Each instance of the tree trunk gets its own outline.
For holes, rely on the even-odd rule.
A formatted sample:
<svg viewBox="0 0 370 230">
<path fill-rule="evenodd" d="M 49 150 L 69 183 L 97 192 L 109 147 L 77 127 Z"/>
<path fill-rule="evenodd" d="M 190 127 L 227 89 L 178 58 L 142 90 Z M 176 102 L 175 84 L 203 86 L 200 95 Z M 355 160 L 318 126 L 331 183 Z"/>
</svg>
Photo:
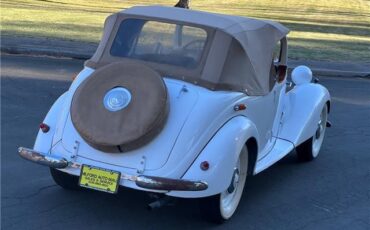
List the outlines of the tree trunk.
<svg viewBox="0 0 370 230">
<path fill-rule="evenodd" d="M 190 0 L 179 0 L 179 2 L 174 6 L 176 7 L 189 9 L 189 4 Z"/>
</svg>

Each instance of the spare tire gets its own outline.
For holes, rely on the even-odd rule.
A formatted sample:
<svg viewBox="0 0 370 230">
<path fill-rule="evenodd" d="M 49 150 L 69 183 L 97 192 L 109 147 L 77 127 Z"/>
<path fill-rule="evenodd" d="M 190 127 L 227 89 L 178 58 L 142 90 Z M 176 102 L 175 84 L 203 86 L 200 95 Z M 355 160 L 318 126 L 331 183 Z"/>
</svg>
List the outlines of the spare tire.
<svg viewBox="0 0 370 230">
<path fill-rule="evenodd" d="M 71 107 L 71 115 L 72 123 L 83 139 L 93 147 L 102 151 L 109 152 L 123 152 L 141 147 L 153 139 L 160 131 L 163 127 L 168 114 L 168 100 L 166 87 L 162 78 L 156 71 L 140 63 L 127 61 L 110 64 L 99 68 L 78 87 L 73 96 Z"/>
</svg>

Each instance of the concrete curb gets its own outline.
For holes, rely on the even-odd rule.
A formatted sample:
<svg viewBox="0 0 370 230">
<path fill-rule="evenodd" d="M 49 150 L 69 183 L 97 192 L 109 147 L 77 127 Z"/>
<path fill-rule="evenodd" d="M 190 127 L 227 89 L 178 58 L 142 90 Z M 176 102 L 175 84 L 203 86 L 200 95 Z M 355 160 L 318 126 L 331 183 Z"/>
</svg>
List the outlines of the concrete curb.
<svg viewBox="0 0 370 230">
<path fill-rule="evenodd" d="M 312 69 L 314 75 L 332 77 L 349 77 L 368 78 L 370 79 L 370 72 L 363 72 L 345 71 L 336 70 L 324 69 Z"/>
<path fill-rule="evenodd" d="M 78 59 L 85 60 L 89 59 L 92 55 L 87 53 L 82 53 L 78 54 L 74 52 L 68 51 L 61 51 L 63 50 L 58 51 L 54 51 L 46 49 L 26 49 L 14 47 L 1 47 L 1 51 L 2 53 L 20 55 L 27 55 L 44 56 L 48 56 L 53 57 Z"/>
<path fill-rule="evenodd" d="M 52 38 L 32 37 L 26 37 L 3 35 L 1 38 L 1 52 L 12 54 L 42 55 L 56 57 L 62 57 L 78 59 L 89 59 L 94 53 L 98 45 L 97 43 L 57 39 Z"/>
<path fill-rule="evenodd" d="M 288 69 L 291 70 L 300 65 L 305 65 L 311 68 L 313 74 L 317 76 L 340 77 L 351 77 L 370 78 L 370 63 L 348 63 L 332 62 L 318 61 L 296 60 L 288 60 L 289 65 Z"/>
<path fill-rule="evenodd" d="M 11 36 L 2 36 L 1 52 L 11 54 L 42 55 L 54 57 L 58 57 L 78 59 L 86 60 L 90 58 L 97 48 L 98 44 L 94 43 L 80 42 L 46 38 L 15 37 Z M 296 60 L 289 60 L 289 71 L 299 65 L 305 65 L 311 68 L 314 74 L 318 76 L 341 77 L 346 77 L 348 78 L 353 77 L 370 78 L 370 63 L 346 63 L 326 62 L 318 61 Z"/>
</svg>

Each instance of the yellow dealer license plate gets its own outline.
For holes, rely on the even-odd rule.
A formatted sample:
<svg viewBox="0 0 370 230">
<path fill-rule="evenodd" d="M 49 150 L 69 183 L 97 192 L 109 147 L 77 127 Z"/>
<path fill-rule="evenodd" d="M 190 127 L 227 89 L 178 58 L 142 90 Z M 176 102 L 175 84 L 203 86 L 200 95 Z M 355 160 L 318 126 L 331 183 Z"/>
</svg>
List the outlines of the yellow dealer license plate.
<svg viewBox="0 0 370 230">
<path fill-rule="evenodd" d="M 120 172 L 109 170 L 87 165 L 83 165 L 82 168 L 79 183 L 80 186 L 92 189 L 110 193 L 116 193 L 118 190 L 120 178 Z"/>
</svg>

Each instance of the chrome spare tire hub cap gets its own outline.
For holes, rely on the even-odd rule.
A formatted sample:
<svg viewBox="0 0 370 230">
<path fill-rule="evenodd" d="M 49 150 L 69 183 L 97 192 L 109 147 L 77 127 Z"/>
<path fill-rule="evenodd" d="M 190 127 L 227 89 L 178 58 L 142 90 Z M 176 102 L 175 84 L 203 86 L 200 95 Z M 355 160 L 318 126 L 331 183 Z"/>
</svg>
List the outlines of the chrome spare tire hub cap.
<svg viewBox="0 0 370 230">
<path fill-rule="evenodd" d="M 103 101 L 104 107 L 108 110 L 113 112 L 121 110 L 127 107 L 131 100 L 131 93 L 125 88 L 121 87 L 117 87 L 108 91 L 105 95 Z"/>
</svg>

